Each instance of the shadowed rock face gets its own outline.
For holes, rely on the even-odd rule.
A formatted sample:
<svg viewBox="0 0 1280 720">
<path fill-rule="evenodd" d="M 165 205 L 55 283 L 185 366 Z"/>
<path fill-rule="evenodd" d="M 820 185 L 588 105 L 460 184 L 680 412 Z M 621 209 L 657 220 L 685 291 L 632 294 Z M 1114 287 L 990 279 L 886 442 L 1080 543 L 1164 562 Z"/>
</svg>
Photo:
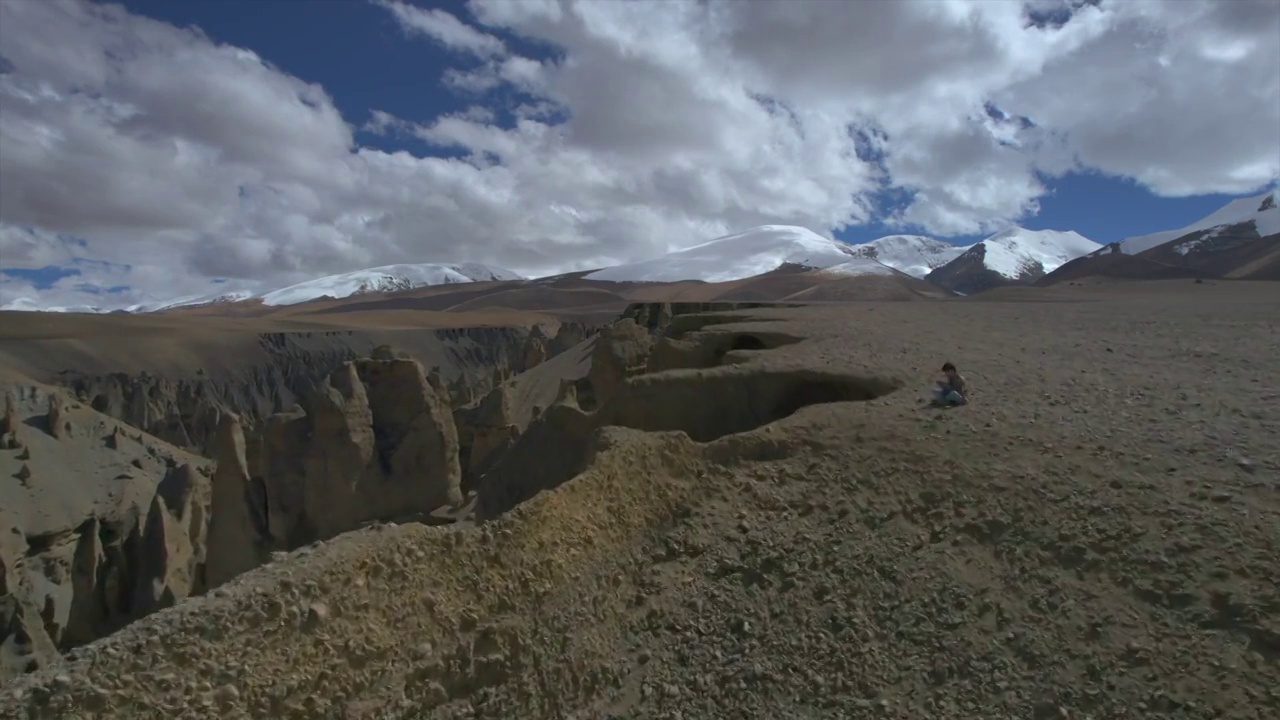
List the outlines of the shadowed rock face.
<svg viewBox="0 0 1280 720">
<path fill-rule="evenodd" d="M 602 329 L 598 337 L 592 357 L 588 381 L 593 393 L 591 402 L 596 406 L 604 405 L 618 390 L 626 379 L 644 371 L 655 338 L 644 328 L 627 317 Z"/>
<path fill-rule="evenodd" d="M 763 308 L 796 307 L 795 303 L 751 302 L 646 302 L 630 304 L 620 315 L 619 320 L 629 319 L 654 334 L 663 334 L 675 318 L 690 315 L 707 320 L 714 318 L 716 313 Z"/>
<path fill-rule="evenodd" d="M 303 413 L 275 417 L 267 422 L 258 460 L 259 480 L 265 491 L 265 508 L 255 511 L 267 519 L 264 539 L 277 549 L 288 549 L 357 528 L 366 522 L 423 513 L 461 501 L 457 432 L 449 406 L 432 385 L 418 362 L 409 359 L 367 360 L 348 362 L 305 400 Z M 243 494 L 253 503 L 252 493 Z"/>
<path fill-rule="evenodd" d="M 454 413 L 460 448 L 460 465 L 464 480 L 478 476 L 487 466 L 491 465 L 495 456 L 508 449 L 520 433 L 520 428 L 514 421 L 511 405 L 511 390 L 509 385 L 503 384 L 490 391 L 479 403 L 458 409 Z"/>
<path fill-rule="evenodd" d="M 190 465 L 182 465 L 172 472 L 159 484 L 145 520 L 137 570 L 133 604 L 134 614 L 141 616 L 170 606 L 185 597 L 203 592 L 206 586 L 204 568 L 206 561 L 209 518 L 216 507 L 211 508 L 211 487 L 209 478 L 199 473 Z M 86 549 L 85 560 L 91 551 Z"/>
<path fill-rule="evenodd" d="M 0 468 L 15 486 L 0 513 L 0 673 L 34 670 L 63 652 L 99 638 L 139 618 L 220 585 L 264 563 L 271 550 L 289 549 L 355 529 L 371 521 L 425 514 L 441 506 L 460 504 L 458 440 L 450 407 L 414 360 L 393 358 L 346 362 L 303 400 L 306 410 L 272 417 L 261 431 L 247 433 L 238 415 L 222 412 L 210 440 L 217 470 L 157 440 L 123 430 L 117 422 L 56 392 L 33 391 L 7 405 Z M 40 505 L 46 492 L 67 493 L 65 517 L 23 511 Z"/>
<path fill-rule="evenodd" d="M 218 424 L 215 455 L 217 464 L 212 480 L 212 517 L 208 529 L 208 552 L 206 574 L 208 587 L 213 588 L 260 564 L 262 559 L 259 534 L 255 528 L 251 512 L 250 478 L 247 460 L 244 435 L 238 417 L 230 413 L 225 413 Z"/>
</svg>

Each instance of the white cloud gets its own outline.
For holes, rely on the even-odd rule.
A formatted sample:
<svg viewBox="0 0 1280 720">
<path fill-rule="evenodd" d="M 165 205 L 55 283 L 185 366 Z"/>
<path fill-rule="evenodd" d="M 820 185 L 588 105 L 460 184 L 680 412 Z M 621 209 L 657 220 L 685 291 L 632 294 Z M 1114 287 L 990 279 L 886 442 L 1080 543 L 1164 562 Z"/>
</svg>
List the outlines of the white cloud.
<svg viewBox="0 0 1280 720">
<path fill-rule="evenodd" d="M 80 245 L 73 240 L 35 228 L 0 225 L 0 258 L 5 268 L 36 269 L 52 266 L 61 266 L 74 260 Z"/>
<path fill-rule="evenodd" d="M 452 14 L 440 9 L 424 9 L 399 0 L 375 0 L 376 4 L 390 11 L 402 28 L 407 32 L 422 34 L 432 38 L 448 48 L 483 56 L 502 54 L 506 48 L 501 40 L 465 24 Z"/>
<path fill-rule="evenodd" d="M 526 2 L 471 0 L 472 20 L 391 0 L 370 3 L 405 29 L 464 55 L 438 80 L 473 103 L 466 111 L 438 118 L 399 118 L 371 107 L 344 118 L 323 87 L 276 70 L 256 54 L 107 5 L 51 0 L 0 5 L 0 180 L 0 266 L 36 267 L 79 259 L 82 273 L 43 291 L 11 278 L 0 283 L 0 302 L 23 296 L 58 305 L 105 302 L 79 285 L 132 286 L 104 300 L 118 305 L 207 291 L 238 283 L 278 286 L 323 274 L 398 262 L 486 261 L 530 274 L 588 268 L 665 252 L 759 223 L 791 223 L 825 233 L 874 219 L 940 234 L 978 233 L 1035 212 L 1044 175 L 1086 167 L 1133 178 L 1160 193 L 1248 192 L 1280 176 L 1280 4 L 1266 0 L 1130 0 L 1092 5 L 1072 0 L 1035 0 L 1034 10 L 1054 21 L 1032 24 L 1018 2 L 975 0 L 900 3 L 774 2 Z M 420 157 L 357 146 L 350 123 L 365 120 L 363 130 L 388 136 L 412 136 L 462 157 Z M 909 190 L 915 200 L 902 208 L 875 207 L 878 190 Z M 551 59 L 516 55 L 516 46 L 554 48 Z"/>
<path fill-rule="evenodd" d="M 1160 195 L 1179 196 L 1213 192 L 1245 194 L 1280 176 L 1280 4 L 1272 0 L 1241 0 L 1237 2 L 1155 2 L 1143 0 L 1110 4 L 1109 31 L 1092 38 L 1071 55 L 1053 60 L 1041 75 L 1004 87 L 996 96 L 1001 105 L 1030 116 L 1037 123 L 1063 131 L 1080 164 L 1112 174 L 1131 177 Z"/>
</svg>

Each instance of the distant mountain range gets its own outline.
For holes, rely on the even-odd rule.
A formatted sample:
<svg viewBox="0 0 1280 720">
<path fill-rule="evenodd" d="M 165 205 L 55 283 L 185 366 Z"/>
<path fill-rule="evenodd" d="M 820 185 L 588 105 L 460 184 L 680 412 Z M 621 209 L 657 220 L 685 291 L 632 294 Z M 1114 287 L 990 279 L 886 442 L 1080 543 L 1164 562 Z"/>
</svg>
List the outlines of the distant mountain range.
<svg viewBox="0 0 1280 720">
<path fill-rule="evenodd" d="M 522 276 L 505 269 L 474 263 L 451 265 L 429 263 L 392 265 L 323 277 L 266 293 L 260 297 L 261 303 L 272 306 L 297 304 L 324 297 L 339 298 L 369 293 L 383 293 L 414 289 L 419 287 L 462 283 L 522 280 Z"/>
<path fill-rule="evenodd" d="M 1235 200 L 1208 216 L 1183 228 L 1132 237 L 1103 246 L 1073 231 L 1031 230 L 1014 225 L 972 245 L 963 246 L 920 235 L 890 235 L 857 246 L 826 238 L 800 226 L 764 225 L 654 258 L 570 275 L 592 283 L 728 283 L 792 272 L 821 271 L 826 279 L 834 275 L 855 283 L 873 278 L 881 296 L 891 284 L 908 296 L 932 295 L 931 287 L 953 294 L 967 295 L 1007 285 L 1046 285 L 1093 276 L 1133 279 L 1183 278 L 1280 279 L 1280 195 L 1274 191 L 1262 195 Z M 294 305 L 318 300 L 400 292 L 440 285 L 489 282 L 534 283 L 511 271 L 487 265 L 426 263 L 391 265 L 322 277 L 263 293 L 236 291 L 133 306 L 123 312 L 152 312 L 225 304 Z M 42 308 L 22 297 L 0 309 L 78 312 L 104 312 L 94 307 Z"/>
</svg>

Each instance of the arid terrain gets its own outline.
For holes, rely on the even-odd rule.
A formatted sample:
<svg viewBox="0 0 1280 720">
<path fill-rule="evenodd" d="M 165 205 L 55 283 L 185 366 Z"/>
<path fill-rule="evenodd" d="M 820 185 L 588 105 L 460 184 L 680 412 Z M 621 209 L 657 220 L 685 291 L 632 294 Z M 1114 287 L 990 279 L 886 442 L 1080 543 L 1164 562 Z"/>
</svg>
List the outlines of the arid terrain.
<svg viewBox="0 0 1280 720">
<path fill-rule="evenodd" d="M 772 718 L 1276 718 L 1280 709 L 1280 283 L 1215 280 L 1128 282 L 1087 278 L 1046 288 L 1003 288 L 968 298 L 852 301 L 828 283 L 803 305 L 740 307 L 696 303 L 761 299 L 692 287 L 675 294 L 561 301 L 568 290 L 502 307 L 426 307 L 438 290 L 230 318 L 208 308 L 150 316 L 0 315 L 0 367 L 10 399 L 0 439 L 0 718 L 89 718 L 494 718 Z M 943 361 L 955 361 L 973 389 L 970 405 L 942 411 L 924 401 Z"/>
</svg>

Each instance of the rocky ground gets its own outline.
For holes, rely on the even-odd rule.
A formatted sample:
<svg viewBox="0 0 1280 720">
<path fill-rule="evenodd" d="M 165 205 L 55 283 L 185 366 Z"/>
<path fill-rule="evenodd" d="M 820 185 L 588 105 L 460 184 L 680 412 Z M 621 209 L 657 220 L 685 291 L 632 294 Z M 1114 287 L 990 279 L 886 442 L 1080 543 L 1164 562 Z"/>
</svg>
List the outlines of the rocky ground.
<svg viewBox="0 0 1280 720">
<path fill-rule="evenodd" d="M 476 486 L 514 493 L 521 466 L 538 487 L 555 487 L 476 527 L 387 523 L 316 543 L 76 650 L 65 661 L 0 687 L 0 716 L 23 718 L 897 718 L 1268 718 L 1280 716 L 1280 425 L 1280 288 L 1273 284 L 1179 282 L 1141 287 L 1096 285 L 937 303 L 883 303 L 742 311 L 672 322 L 672 339 L 614 347 L 619 380 L 584 413 L 569 384 Z M 943 359 L 957 363 L 973 388 L 973 403 L 954 410 L 929 409 L 922 400 Z"/>
</svg>

